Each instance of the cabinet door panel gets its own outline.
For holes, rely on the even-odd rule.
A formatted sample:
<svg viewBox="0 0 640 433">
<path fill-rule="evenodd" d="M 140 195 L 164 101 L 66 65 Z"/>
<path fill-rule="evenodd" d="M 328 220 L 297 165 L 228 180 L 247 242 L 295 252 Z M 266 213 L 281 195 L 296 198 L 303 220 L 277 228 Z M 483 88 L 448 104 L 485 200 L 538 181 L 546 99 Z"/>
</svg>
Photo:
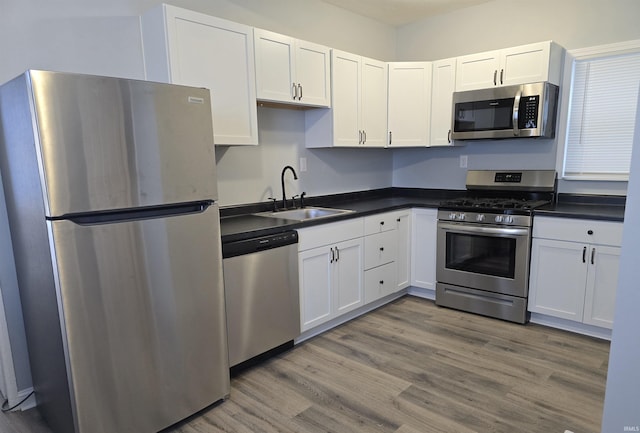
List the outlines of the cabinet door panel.
<svg viewBox="0 0 640 433">
<path fill-rule="evenodd" d="M 389 64 L 389 90 L 388 113 L 388 128 L 391 135 L 390 147 L 402 147 L 427 146 L 429 142 L 429 134 L 432 66 L 430 62 L 402 62 Z"/>
<path fill-rule="evenodd" d="M 511 85 L 541 81 L 545 81 L 548 77 L 549 63 L 549 43 L 544 44 L 535 44 L 502 50 L 502 63 L 498 75 L 503 74 L 500 85 Z"/>
<path fill-rule="evenodd" d="M 455 89 L 456 65 L 456 58 L 438 61 L 433 63 L 433 76 L 431 106 L 431 133 L 430 146 L 450 146 L 452 143 L 450 136 L 452 120 L 452 106 L 453 108 L 452 96 Z"/>
<path fill-rule="evenodd" d="M 359 116 L 360 96 L 360 88 L 359 84 L 360 70 L 360 57 L 351 54 L 340 52 L 333 50 L 333 57 L 332 92 L 333 98 L 334 146 L 359 146 L 359 137 L 358 130 L 360 122 Z"/>
<path fill-rule="evenodd" d="M 529 311 L 580 322 L 582 322 L 586 279 L 587 275 L 587 263 L 583 261 L 583 252 L 586 261 L 588 255 L 584 251 L 585 245 L 578 243 L 540 239 L 533 239 L 532 246 L 529 297 Z"/>
<path fill-rule="evenodd" d="M 294 48 L 294 39 L 274 33 L 258 29 L 254 29 L 256 69 L 257 98 L 262 100 L 273 101 L 279 101 L 289 103 L 293 103 L 293 96 L 292 87 L 295 80 L 293 76 Z"/>
<path fill-rule="evenodd" d="M 335 299 L 336 305 L 335 311 L 340 315 L 363 305 L 364 301 L 363 296 L 363 244 L 362 239 L 357 239 L 351 241 L 343 242 L 335 246 L 337 260 L 334 264 L 334 269 L 335 273 L 334 280 Z"/>
<path fill-rule="evenodd" d="M 422 288 L 435 290 L 436 276 L 437 223 L 437 209 L 413 209 L 411 218 L 412 230 L 412 242 L 411 285 Z"/>
<path fill-rule="evenodd" d="M 178 16 L 168 17 L 171 82 L 178 84 L 208 88 L 211 92 L 214 138 L 215 144 L 258 144 L 253 34 L 251 28 L 208 17 L 206 22 L 198 22 Z"/>
<path fill-rule="evenodd" d="M 615 300 L 618 278 L 620 248 L 596 245 L 592 245 L 589 255 L 590 265 L 588 275 L 585 302 L 583 322 L 589 324 L 612 329 L 615 306 Z"/>
<path fill-rule="evenodd" d="M 322 106 L 326 107 L 330 107 L 330 52 L 329 48 L 319 45 L 303 41 L 297 41 L 295 66 L 296 66 L 295 82 L 301 85 L 301 94 L 300 102 L 306 105 Z"/>
<path fill-rule="evenodd" d="M 315 249 L 306 251 L 299 253 L 299 270 L 301 313 L 301 330 L 304 331 L 327 321 L 333 317 L 332 312 L 332 306 L 333 298 L 331 289 L 332 287 L 332 273 L 333 263 L 330 263 L 330 250 L 327 246 Z"/>
<path fill-rule="evenodd" d="M 494 76 L 497 81 L 497 73 L 499 66 L 499 51 L 491 51 L 460 57 L 458 58 L 456 72 L 456 91 L 463 91 L 494 87 L 498 82 L 494 80 Z"/>
<path fill-rule="evenodd" d="M 371 59 L 362 58 L 362 75 L 361 82 L 362 86 L 361 109 L 361 128 L 364 132 L 365 136 L 365 146 L 370 147 L 385 147 L 387 140 L 387 68 L 386 63 Z"/>
</svg>

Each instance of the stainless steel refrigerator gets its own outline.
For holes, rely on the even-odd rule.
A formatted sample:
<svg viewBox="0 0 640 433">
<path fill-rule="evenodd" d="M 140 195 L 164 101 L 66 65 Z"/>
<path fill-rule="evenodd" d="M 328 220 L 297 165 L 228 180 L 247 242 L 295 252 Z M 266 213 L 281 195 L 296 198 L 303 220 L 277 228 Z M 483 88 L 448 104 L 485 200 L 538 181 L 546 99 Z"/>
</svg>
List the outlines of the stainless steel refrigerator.
<svg viewBox="0 0 640 433">
<path fill-rule="evenodd" d="M 230 389 L 214 150 L 209 93 L 206 89 L 85 75 L 30 70 L 0 87 L 0 162 L 37 403 L 45 419 L 56 432 L 99 433 L 156 432 L 226 397 Z"/>
</svg>

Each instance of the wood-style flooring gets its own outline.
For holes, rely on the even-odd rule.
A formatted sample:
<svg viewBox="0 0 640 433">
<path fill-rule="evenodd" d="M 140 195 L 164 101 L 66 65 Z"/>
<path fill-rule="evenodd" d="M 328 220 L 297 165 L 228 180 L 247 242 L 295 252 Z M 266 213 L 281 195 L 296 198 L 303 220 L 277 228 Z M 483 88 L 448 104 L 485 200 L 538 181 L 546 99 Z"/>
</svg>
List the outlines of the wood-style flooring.
<svg viewBox="0 0 640 433">
<path fill-rule="evenodd" d="M 238 432 L 307 432 L 488 433 L 563 433 L 566 429 L 578 433 L 600 433 L 609 348 L 609 342 L 531 324 L 523 326 L 435 306 L 432 301 L 406 296 L 375 311 L 305 342 L 291 350 L 245 372 L 234 378 L 229 399 L 168 430 L 177 433 Z M 40 419 L 36 409 L 24 412 L 0 415 L 0 433 L 50 433 Z"/>
</svg>

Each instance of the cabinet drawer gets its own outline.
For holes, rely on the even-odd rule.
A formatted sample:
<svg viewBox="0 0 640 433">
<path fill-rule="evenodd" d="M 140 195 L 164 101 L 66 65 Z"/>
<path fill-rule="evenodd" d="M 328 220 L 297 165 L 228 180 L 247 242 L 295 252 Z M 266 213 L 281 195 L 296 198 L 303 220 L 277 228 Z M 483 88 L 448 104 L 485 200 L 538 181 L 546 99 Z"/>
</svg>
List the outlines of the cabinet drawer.
<svg viewBox="0 0 640 433">
<path fill-rule="evenodd" d="M 368 269 L 388 263 L 396 260 L 397 250 L 396 230 L 370 235 L 365 237 L 364 250 L 364 269 Z"/>
<path fill-rule="evenodd" d="M 395 292 L 397 288 L 396 275 L 396 266 L 395 261 L 366 271 L 364 273 L 364 303 L 366 304 L 374 301 Z"/>
<path fill-rule="evenodd" d="M 364 218 L 364 229 L 365 235 L 379 233 L 395 229 L 397 225 L 398 212 L 388 212 L 386 213 L 382 213 L 365 217 Z"/>
<path fill-rule="evenodd" d="M 533 225 L 533 237 L 595 244 L 617 246 L 621 246 L 623 224 L 618 222 L 603 221 L 595 220 L 548 217 L 535 217 Z"/>
<path fill-rule="evenodd" d="M 298 229 L 299 239 L 298 250 L 303 251 L 325 245 L 334 244 L 346 240 L 358 238 L 363 236 L 363 218 L 355 218 L 343 221 L 318 225 L 307 228 Z"/>
</svg>

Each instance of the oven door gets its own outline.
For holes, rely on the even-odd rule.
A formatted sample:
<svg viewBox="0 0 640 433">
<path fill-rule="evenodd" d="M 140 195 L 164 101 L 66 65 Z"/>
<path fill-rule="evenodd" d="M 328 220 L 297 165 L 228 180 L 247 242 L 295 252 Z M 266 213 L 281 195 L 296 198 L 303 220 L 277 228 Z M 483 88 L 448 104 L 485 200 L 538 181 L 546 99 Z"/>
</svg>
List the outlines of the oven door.
<svg viewBox="0 0 640 433">
<path fill-rule="evenodd" d="M 460 223 L 439 221 L 437 239 L 437 269 L 436 276 L 438 282 L 526 298 L 528 292 L 528 270 L 530 251 L 530 227 L 511 227 Z"/>
</svg>

